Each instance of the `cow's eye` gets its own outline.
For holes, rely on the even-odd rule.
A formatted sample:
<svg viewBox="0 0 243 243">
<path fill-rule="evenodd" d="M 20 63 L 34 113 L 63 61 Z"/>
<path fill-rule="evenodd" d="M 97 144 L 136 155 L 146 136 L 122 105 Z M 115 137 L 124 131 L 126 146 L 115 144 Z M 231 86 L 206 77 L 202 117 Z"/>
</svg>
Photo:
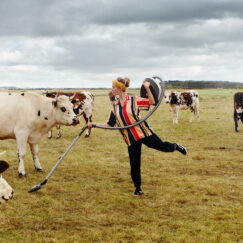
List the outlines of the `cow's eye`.
<svg viewBox="0 0 243 243">
<path fill-rule="evenodd" d="M 62 107 L 60 108 L 62 112 L 66 112 L 66 108 L 64 107 Z"/>
<path fill-rule="evenodd" d="M 71 100 L 71 103 L 74 103 L 72 104 L 76 103 L 76 100 Z"/>
</svg>

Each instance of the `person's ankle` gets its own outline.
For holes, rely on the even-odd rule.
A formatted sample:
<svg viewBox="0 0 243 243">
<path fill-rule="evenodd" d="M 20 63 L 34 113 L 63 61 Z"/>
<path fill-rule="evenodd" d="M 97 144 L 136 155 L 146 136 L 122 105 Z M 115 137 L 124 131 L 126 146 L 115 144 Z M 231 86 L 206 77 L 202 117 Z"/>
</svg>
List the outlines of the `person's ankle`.
<svg viewBox="0 0 243 243">
<path fill-rule="evenodd" d="M 135 196 L 139 196 L 143 195 L 143 193 L 140 187 L 136 188 L 133 194 Z"/>
</svg>

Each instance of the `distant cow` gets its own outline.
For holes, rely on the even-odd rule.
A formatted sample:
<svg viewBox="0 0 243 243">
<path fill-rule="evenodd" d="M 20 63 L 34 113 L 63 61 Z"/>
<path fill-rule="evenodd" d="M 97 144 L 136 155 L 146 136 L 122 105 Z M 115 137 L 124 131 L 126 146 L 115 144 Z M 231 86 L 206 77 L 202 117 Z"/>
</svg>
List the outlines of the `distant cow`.
<svg viewBox="0 0 243 243">
<path fill-rule="evenodd" d="M 19 164 L 18 172 L 20 177 L 25 175 L 24 161 L 23 159 L 26 153 L 26 145 L 29 144 L 34 162 L 34 165 L 37 171 L 43 171 L 38 158 L 38 144 L 44 135 L 54 126 L 58 124 L 69 125 L 75 125 L 79 123 L 79 120 L 73 110 L 73 106 L 67 96 L 60 96 L 55 99 L 51 99 L 43 96 L 43 95 L 35 93 L 12 93 L 0 92 L 0 110 L 1 114 L 0 125 L 0 139 L 16 139 L 17 145 Z"/>
<path fill-rule="evenodd" d="M 166 91 L 165 94 L 165 102 L 170 104 L 173 114 L 173 124 L 177 124 L 178 122 L 178 118 L 179 110 L 183 110 L 190 109 L 191 113 L 190 122 L 192 122 L 194 118 L 195 113 L 197 113 L 197 117 L 198 121 L 200 121 L 199 114 L 199 95 L 197 91 L 189 90 L 190 91 L 182 92 L 178 92 Z"/>
<path fill-rule="evenodd" d="M 70 100 L 73 105 L 73 109 L 76 115 L 79 116 L 83 115 L 84 119 L 85 119 L 86 123 L 91 122 L 92 114 L 94 103 L 94 97 L 92 93 L 88 91 L 83 91 L 79 92 L 72 93 L 56 92 L 48 92 L 43 94 L 48 97 L 55 98 L 61 95 L 63 95 L 68 96 Z M 57 138 L 61 137 L 60 125 L 56 125 L 57 131 Z M 85 137 L 89 137 L 92 129 L 88 129 L 86 133 Z M 52 138 L 52 130 L 50 130 L 48 134 L 48 138 Z"/>
<path fill-rule="evenodd" d="M 2 173 L 9 168 L 9 167 L 8 163 L 2 160 L 0 160 L 0 204 L 1 204 L 7 201 L 13 197 L 13 194 L 14 192 L 12 188 L 2 176 L 1 173 Z"/>
<path fill-rule="evenodd" d="M 238 122 L 240 118 L 242 123 L 243 123 L 243 92 L 237 92 L 236 94 L 235 92 L 234 99 L 234 115 L 235 127 L 235 131 L 238 132 L 239 132 L 238 126 Z"/>
</svg>

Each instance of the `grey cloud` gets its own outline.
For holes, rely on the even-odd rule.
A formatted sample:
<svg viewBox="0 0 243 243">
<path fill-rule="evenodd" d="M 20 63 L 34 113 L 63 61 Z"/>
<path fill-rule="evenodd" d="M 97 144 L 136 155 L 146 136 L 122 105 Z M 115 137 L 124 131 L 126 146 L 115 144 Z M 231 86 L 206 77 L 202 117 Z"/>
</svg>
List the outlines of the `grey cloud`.
<svg viewBox="0 0 243 243">
<path fill-rule="evenodd" d="M 159 23 L 164 24 L 170 22 L 184 22 L 189 21 L 193 22 L 198 20 L 211 19 L 220 19 L 228 17 L 235 17 L 242 18 L 243 14 L 243 2 L 239 0 L 228 1 L 226 0 L 204 0 L 198 1 L 190 0 L 186 1 L 176 0 L 169 1 L 163 0 L 144 1 L 138 0 L 130 1 L 126 0 L 122 1 L 114 0 L 110 1 L 94 0 L 91 1 L 85 0 L 80 1 L 76 0 L 71 1 L 57 0 L 48 1 L 46 0 L 24 0 L 20 1 L 16 0 L 2 0 L 0 3 L 0 35 L 52 36 L 59 36 L 67 34 L 71 35 L 84 33 L 86 27 L 91 24 L 104 25 L 129 24 L 138 23 Z"/>
<path fill-rule="evenodd" d="M 60 77 L 76 85 L 86 79 L 92 82 L 103 82 L 117 76 L 128 75 L 132 77 L 147 76 L 162 72 L 166 74 L 165 79 L 218 79 L 243 80 L 241 72 L 242 62 L 243 22 L 242 18 L 243 8 L 243 2 L 235 0 L 190 0 L 186 1 L 178 0 L 165 1 L 159 0 L 146 1 L 140 0 L 129 1 L 107 0 L 74 0 L 70 1 L 58 0 L 1 0 L 0 5 L 0 64 L 0 80 L 19 80 L 26 83 L 37 83 L 51 80 L 53 85 L 61 85 Z"/>
<path fill-rule="evenodd" d="M 168 22 L 189 21 L 209 19 L 221 19 L 227 17 L 237 17 L 242 18 L 243 14 L 243 2 L 239 0 L 227 1 L 210 0 L 198 1 L 183 1 L 179 0 L 165 1 L 161 0 L 145 1 L 136 0 L 132 1 L 127 0 L 121 1 L 116 0 L 114 1 L 110 1 L 110 4 L 95 16 L 94 17 L 96 23 L 109 24 L 131 23 L 146 22 L 151 22 L 164 23 Z"/>
</svg>

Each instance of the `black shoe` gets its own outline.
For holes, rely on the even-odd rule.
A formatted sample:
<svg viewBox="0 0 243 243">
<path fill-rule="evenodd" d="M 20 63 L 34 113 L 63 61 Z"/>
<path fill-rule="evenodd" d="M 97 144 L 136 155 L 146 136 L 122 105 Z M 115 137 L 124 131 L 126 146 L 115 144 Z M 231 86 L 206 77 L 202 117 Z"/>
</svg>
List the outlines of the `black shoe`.
<svg viewBox="0 0 243 243">
<path fill-rule="evenodd" d="M 187 152 L 186 148 L 180 145 L 175 143 L 175 149 L 184 155 L 188 154 L 187 153 Z"/>
<path fill-rule="evenodd" d="M 136 189 L 133 194 L 133 196 L 139 196 L 143 195 L 143 191 L 142 193 L 141 189 Z"/>
</svg>

